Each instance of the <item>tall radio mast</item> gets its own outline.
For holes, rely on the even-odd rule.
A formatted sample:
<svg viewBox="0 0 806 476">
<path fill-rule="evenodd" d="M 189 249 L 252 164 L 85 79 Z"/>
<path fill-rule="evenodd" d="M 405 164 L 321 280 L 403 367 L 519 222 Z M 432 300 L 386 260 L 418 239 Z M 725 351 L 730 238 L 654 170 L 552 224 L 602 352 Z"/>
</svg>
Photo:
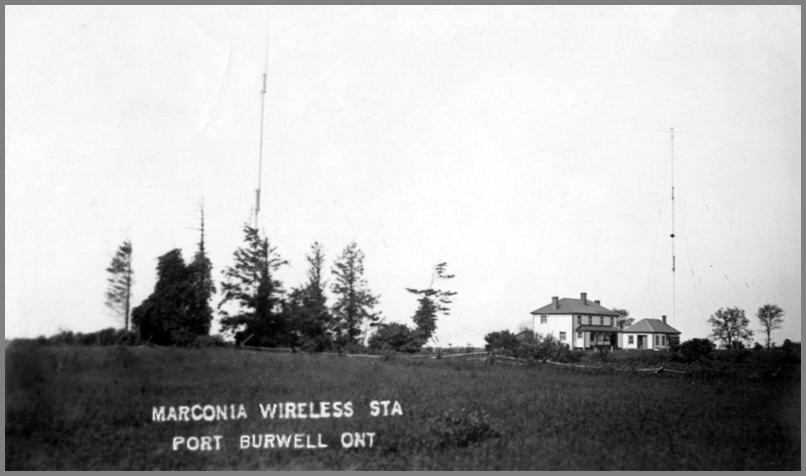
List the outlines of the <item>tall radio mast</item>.
<svg viewBox="0 0 806 476">
<path fill-rule="evenodd" d="M 675 198 L 674 175 L 674 137 L 675 131 L 673 127 L 669 130 L 663 132 L 669 132 L 671 140 L 671 197 L 672 205 L 671 210 L 672 224 L 671 228 L 672 248 L 672 278 L 673 302 L 672 317 L 673 325 L 676 325 L 676 267 L 675 244 Z"/>
<path fill-rule="evenodd" d="M 264 71 L 262 81 L 262 88 L 260 92 L 261 98 L 260 136 L 259 155 L 259 161 L 258 184 L 256 191 L 256 198 L 254 220 L 254 228 L 258 229 L 258 218 L 260 209 L 260 205 L 262 177 L 263 142 L 264 130 L 264 118 L 266 86 L 267 78 L 268 57 L 269 35 L 267 30 L 266 42 Z"/>
</svg>

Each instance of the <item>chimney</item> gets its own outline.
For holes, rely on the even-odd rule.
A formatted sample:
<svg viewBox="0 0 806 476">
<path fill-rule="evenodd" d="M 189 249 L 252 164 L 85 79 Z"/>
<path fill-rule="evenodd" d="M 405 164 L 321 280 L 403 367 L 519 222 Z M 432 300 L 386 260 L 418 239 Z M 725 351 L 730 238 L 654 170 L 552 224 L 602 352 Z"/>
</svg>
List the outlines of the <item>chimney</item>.
<svg viewBox="0 0 806 476">
<path fill-rule="evenodd" d="M 583 292 L 582 294 L 581 292 L 581 300 L 583 305 L 587 305 L 587 294 Z"/>
<path fill-rule="evenodd" d="M 554 310 L 558 310 L 559 307 L 558 298 L 557 296 L 553 297 L 552 298 L 552 309 Z"/>
<path fill-rule="evenodd" d="M 594 301 L 596 305 L 600 305 L 600 300 L 596 300 Z"/>
<path fill-rule="evenodd" d="M 663 314 L 662 319 L 663 323 L 666 324 L 666 317 L 668 316 L 664 315 Z"/>
</svg>

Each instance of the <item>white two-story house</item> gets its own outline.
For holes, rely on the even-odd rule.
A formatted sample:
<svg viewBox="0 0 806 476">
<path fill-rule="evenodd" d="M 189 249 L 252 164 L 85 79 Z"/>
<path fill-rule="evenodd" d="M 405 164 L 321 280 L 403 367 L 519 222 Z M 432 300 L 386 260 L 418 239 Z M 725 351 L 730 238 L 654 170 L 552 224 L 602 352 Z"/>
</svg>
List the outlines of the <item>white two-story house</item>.
<svg viewBox="0 0 806 476">
<path fill-rule="evenodd" d="M 533 320 L 533 328 L 536 333 L 542 335 L 552 335 L 561 342 L 572 348 L 586 349 L 601 346 L 616 348 L 621 347 L 619 336 L 620 331 L 617 327 L 617 318 L 619 314 L 602 306 L 598 300 L 592 301 L 587 299 L 587 293 L 581 293 L 580 299 L 553 297 L 551 303 L 532 312 Z"/>
</svg>

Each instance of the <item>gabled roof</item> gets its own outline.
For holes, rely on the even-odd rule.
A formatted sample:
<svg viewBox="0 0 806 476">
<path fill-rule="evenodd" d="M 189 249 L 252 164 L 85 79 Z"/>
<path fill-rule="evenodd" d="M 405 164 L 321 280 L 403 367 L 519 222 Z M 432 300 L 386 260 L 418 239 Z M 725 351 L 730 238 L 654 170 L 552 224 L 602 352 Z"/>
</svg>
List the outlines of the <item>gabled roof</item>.
<svg viewBox="0 0 806 476">
<path fill-rule="evenodd" d="M 680 332 L 662 321 L 658 319 L 642 319 L 622 331 L 624 333 L 633 333 L 644 332 L 655 333 L 676 334 L 680 334 Z"/>
<path fill-rule="evenodd" d="M 553 309 L 553 303 L 549 304 L 531 312 L 531 314 L 572 314 L 595 315 L 618 316 L 619 314 L 600 305 L 591 300 L 587 300 L 587 304 L 583 304 L 582 299 L 563 298 L 558 300 L 558 309 Z"/>
</svg>

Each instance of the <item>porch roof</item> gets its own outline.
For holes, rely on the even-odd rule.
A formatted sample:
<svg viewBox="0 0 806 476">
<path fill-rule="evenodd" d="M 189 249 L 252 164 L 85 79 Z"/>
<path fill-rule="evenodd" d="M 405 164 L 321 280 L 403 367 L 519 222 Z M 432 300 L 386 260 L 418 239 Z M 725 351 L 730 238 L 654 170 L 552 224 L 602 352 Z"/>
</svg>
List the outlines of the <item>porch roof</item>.
<svg viewBox="0 0 806 476">
<path fill-rule="evenodd" d="M 608 326 L 586 325 L 580 325 L 574 330 L 578 332 L 588 331 L 592 332 L 609 333 L 618 333 L 622 331 L 616 327 Z"/>
</svg>

